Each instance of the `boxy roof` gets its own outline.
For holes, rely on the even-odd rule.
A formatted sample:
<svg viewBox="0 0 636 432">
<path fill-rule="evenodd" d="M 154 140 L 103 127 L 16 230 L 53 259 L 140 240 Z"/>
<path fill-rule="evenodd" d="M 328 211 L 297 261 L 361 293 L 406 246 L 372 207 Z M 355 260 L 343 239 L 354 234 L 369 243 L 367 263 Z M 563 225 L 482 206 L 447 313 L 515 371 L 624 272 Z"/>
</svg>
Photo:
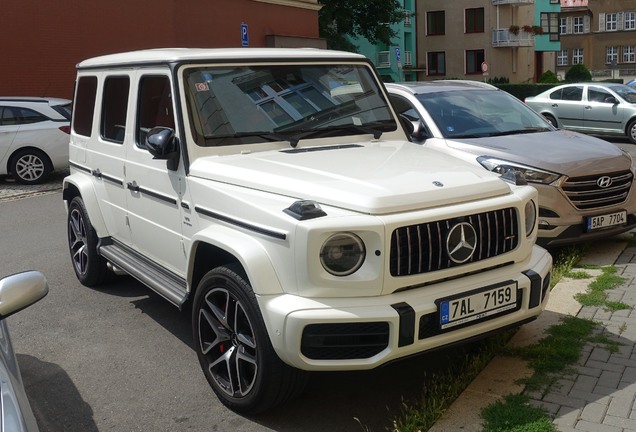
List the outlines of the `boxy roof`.
<svg viewBox="0 0 636 432">
<path fill-rule="evenodd" d="M 276 60 L 334 60 L 343 59 L 356 61 L 366 59 L 364 56 L 348 52 L 317 49 L 313 48 L 212 48 L 208 49 L 196 48 L 161 48 L 126 52 L 95 57 L 82 61 L 77 65 L 77 69 L 88 68 L 93 68 L 139 64 L 161 64 L 177 62 L 186 62 L 190 61 L 197 62 L 208 60 L 215 62 L 222 61 L 249 61 Z"/>
</svg>

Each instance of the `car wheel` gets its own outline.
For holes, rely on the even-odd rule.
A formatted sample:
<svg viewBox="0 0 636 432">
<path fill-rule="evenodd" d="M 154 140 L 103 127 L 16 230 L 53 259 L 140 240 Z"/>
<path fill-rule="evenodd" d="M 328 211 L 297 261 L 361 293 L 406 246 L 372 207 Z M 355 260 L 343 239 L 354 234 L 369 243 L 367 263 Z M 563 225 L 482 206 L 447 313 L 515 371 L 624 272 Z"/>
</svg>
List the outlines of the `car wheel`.
<svg viewBox="0 0 636 432">
<path fill-rule="evenodd" d="M 558 128 L 558 123 L 556 120 L 552 115 L 548 114 L 543 114 L 544 117 L 553 127 Z"/>
<path fill-rule="evenodd" d="M 13 176 L 19 183 L 26 184 L 38 184 L 44 182 L 49 176 L 52 170 L 51 164 L 46 154 L 39 150 L 35 149 L 24 149 L 17 152 L 11 159 L 10 170 Z"/>
<path fill-rule="evenodd" d="M 627 127 L 627 136 L 631 142 L 631 143 L 636 144 L 636 119 L 631 121 L 630 121 Z"/>
<path fill-rule="evenodd" d="M 308 373 L 289 366 L 281 361 L 273 349 L 253 291 L 240 266 L 231 265 L 219 267 L 207 273 L 199 283 L 193 305 L 192 323 L 196 351 L 205 376 L 220 401 L 229 408 L 242 414 L 255 414 L 269 409 L 300 393 L 306 384 Z"/>
<path fill-rule="evenodd" d="M 96 286 L 106 281 L 108 277 L 109 273 L 106 260 L 97 253 L 97 248 L 98 238 L 96 233 L 90 222 L 83 200 L 79 197 L 74 197 L 69 206 L 67 220 L 67 230 L 68 244 L 72 262 L 75 273 L 79 281 L 86 286 Z"/>
</svg>

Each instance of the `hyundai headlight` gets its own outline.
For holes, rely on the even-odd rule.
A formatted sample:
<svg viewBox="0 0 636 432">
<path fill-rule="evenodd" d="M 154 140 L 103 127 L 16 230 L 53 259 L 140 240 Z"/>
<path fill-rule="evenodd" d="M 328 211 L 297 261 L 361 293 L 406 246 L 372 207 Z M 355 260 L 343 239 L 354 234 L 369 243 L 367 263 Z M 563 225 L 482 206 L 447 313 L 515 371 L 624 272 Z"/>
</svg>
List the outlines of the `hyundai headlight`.
<svg viewBox="0 0 636 432">
<path fill-rule="evenodd" d="M 550 184 L 559 179 L 561 175 L 556 173 L 516 163 L 485 156 L 477 157 L 478 162 L 487 169 L 496 173 L 502 175 L 509 171 L 515 170 L 523 173 L 527 181 L 530 182 L 545 184 Z"/>
<path fill-rule="evenodd" d="M 326 240 L 321 249 L 320 254 L 320 260 L 324 269 L 331 274 L 337 276 L 347 276 L 357 271 L 362 265 L 365 259 L 366 251 L 364 243 L 357 235 L 350 233 L 339 233 L 333 235 Z"/>
</svg>

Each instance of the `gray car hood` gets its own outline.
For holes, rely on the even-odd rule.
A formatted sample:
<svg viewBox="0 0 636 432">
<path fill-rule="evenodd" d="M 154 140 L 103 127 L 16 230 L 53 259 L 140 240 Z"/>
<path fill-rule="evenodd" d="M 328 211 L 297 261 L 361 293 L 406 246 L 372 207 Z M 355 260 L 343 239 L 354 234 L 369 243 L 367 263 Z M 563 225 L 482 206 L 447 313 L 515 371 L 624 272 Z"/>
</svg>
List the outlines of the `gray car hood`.
<svg viewBox="0 0 636 432">
<path fill-rule="evenodd" d="M 567 175 L 571 177 L 600 174 L 631 169 L 631 158 L 618 147 L 611 143 L 600 139 L 570 131 L 560 130 L 556 131 L 470 139 L 446 139 L 447 145 L 451 148 L 471 153 L 477 156 L 489 156 Z"/>
</svg>

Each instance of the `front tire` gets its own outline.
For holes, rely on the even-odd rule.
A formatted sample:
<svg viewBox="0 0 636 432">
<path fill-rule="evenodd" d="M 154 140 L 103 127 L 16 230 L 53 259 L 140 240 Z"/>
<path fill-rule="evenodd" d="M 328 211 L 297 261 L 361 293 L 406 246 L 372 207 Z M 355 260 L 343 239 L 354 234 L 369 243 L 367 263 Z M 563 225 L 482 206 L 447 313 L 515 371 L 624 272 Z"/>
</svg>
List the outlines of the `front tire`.
<svg viewBox="0 0 636 432">
<path fill-rule="evenodd" d="M 98 238 L 96 232 L 90 222 L 85 206 L 81 197 L 74 197 L 70 203 L 67 216 L 67 231 L 68 245 L 74 270 L 79 281 L 86 286 L 96 286 L 106 281 L 108 277 L 109 273 L 106 260 L 98 254 L 97 250 Z"/>
<path fill-rule="evenodd" d="M 627 134 L 627 136 L 632 144 L 636 144 L 636 119 L 631 121 L 630 121 L 628 125 L 626 130 Z"/>
<path fill-rule="evenodd" d="M 236 412 L 246 414 L 254 414 L 268 410 L 301 392 L 305 386 L 308 374 L 282 362 L 276 354 L 272 346 L 254 294 L 241 267 L 237 265 L 219 267 L 207 273 L 200 282 L 194 299 L 192 319 L 195 347 L 202 368 L 206 378 L 217 396 L 224 405 Z"/>
</svg>

